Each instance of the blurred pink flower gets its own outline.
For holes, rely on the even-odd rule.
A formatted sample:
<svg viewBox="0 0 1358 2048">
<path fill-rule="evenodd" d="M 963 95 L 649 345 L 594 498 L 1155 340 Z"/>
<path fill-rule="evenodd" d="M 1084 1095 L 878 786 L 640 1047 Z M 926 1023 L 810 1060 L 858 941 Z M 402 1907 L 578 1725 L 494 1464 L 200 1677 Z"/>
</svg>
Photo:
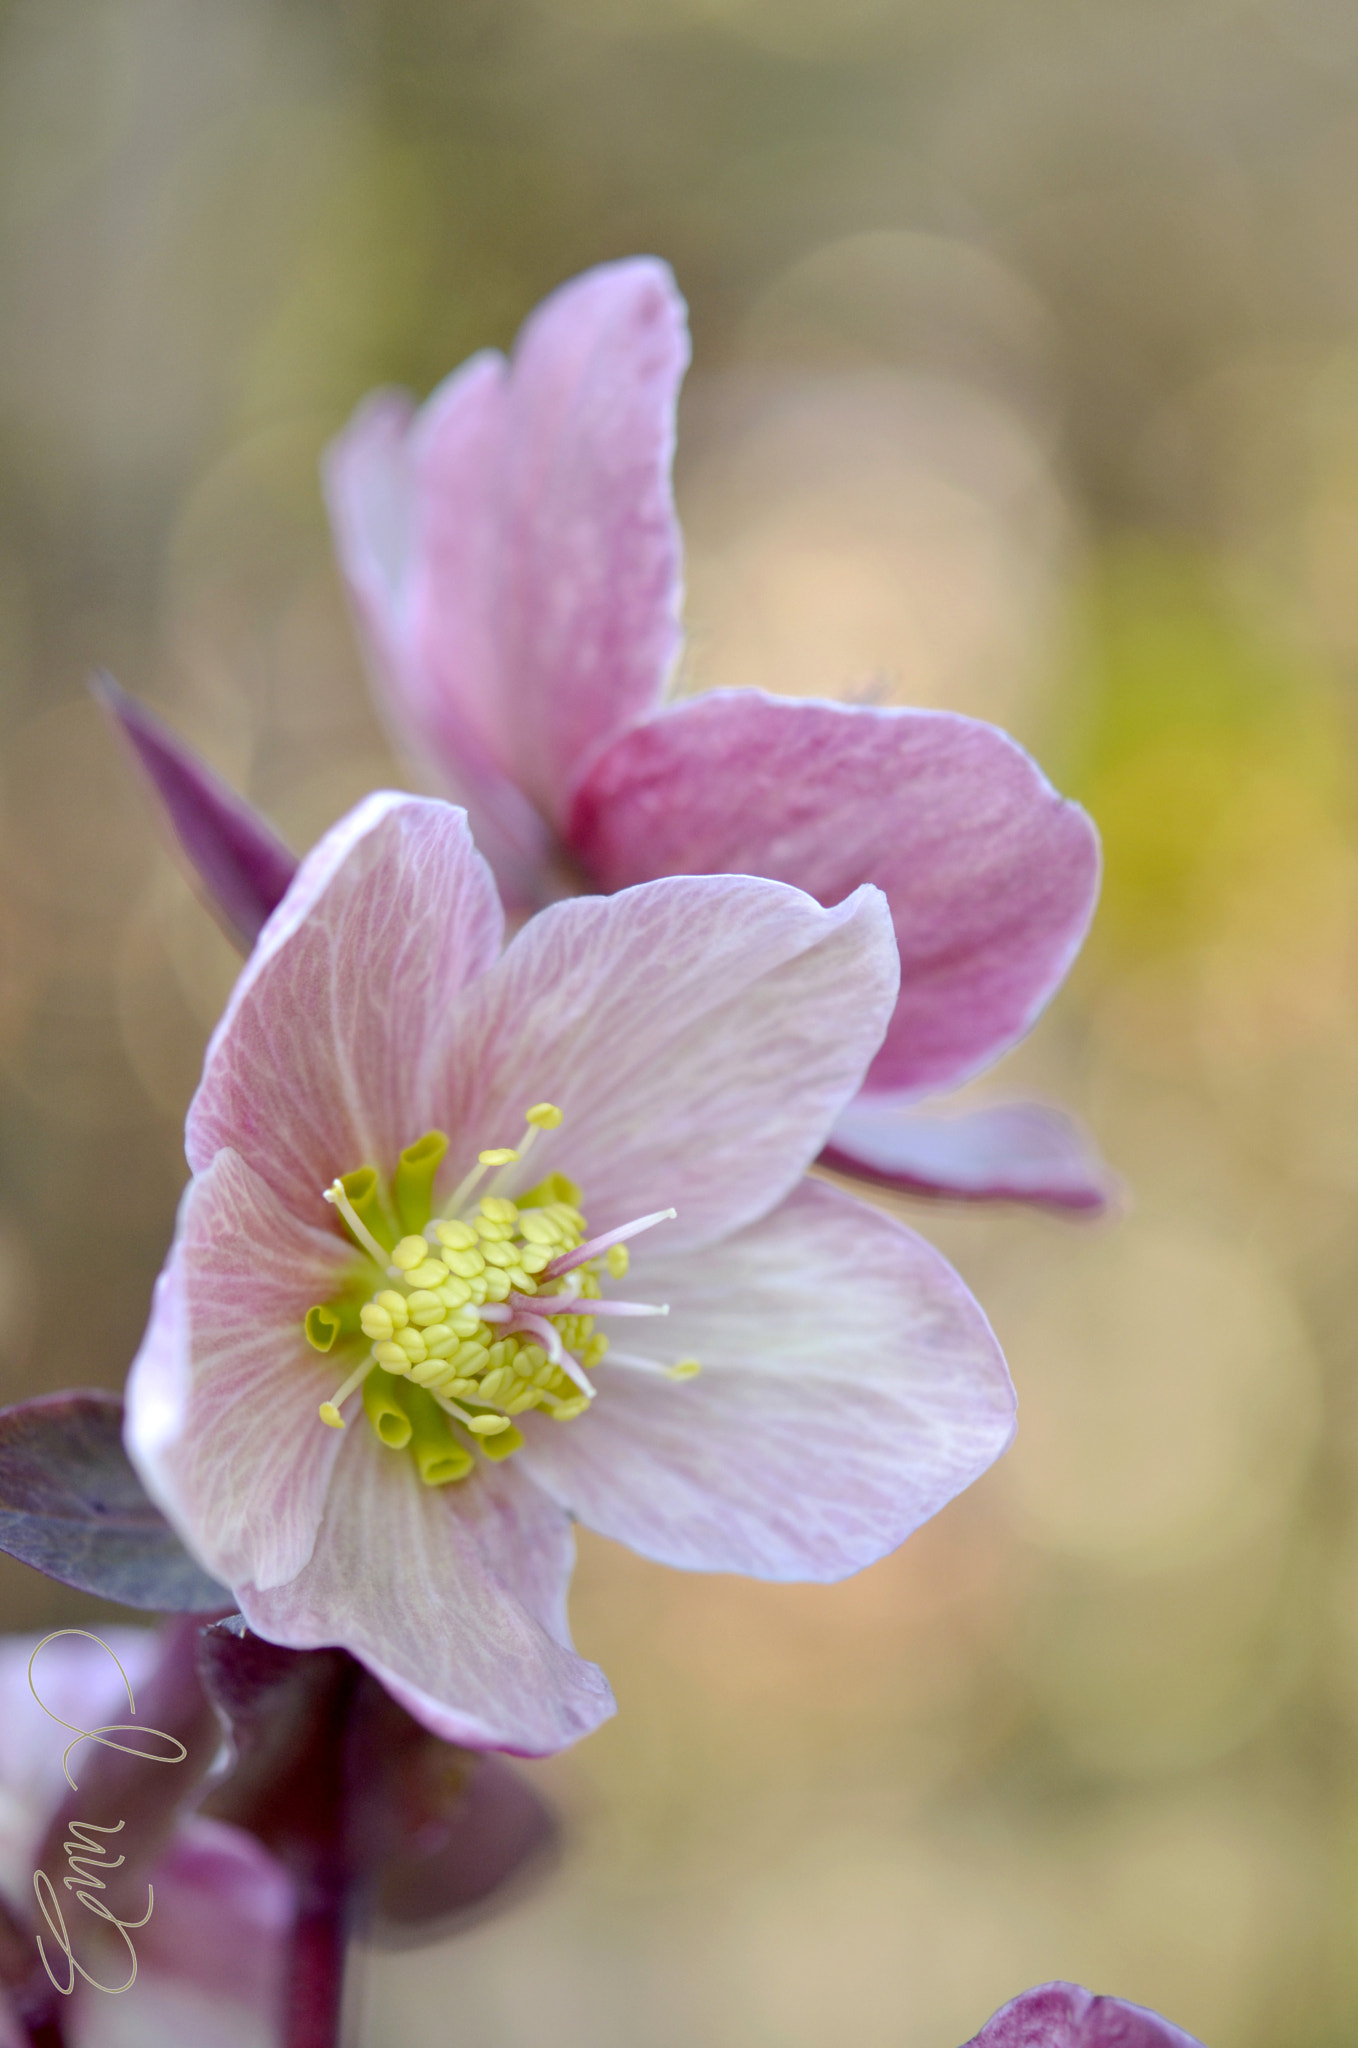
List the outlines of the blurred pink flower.
<svg viewBox="0 0 1358 2048">
<path fill-rule="evenodd" d="M 581 886 L 606 891 L 676 873 L 748 873 L 790 882 L 831 906 L 868 880 L 887 893 L 902 964 L 900 996 L 859 1100 L 832 1136 L 833 1165 L 921 1191 L 1099 1209 L 1110 1196 L 1110 1177 L 1077 1124 L 1060 1112 L 1033 1104 L 938 1118 L 914 1105 L 981 1072 L 1027 1032 L 1069 969 L 1086 933 L 1098 892 L 1098 839 L 1085 813 L 1058 796 L 1026 753 L 998 728 L 950 713 L 777 699 L 755 690 L 717 691 L 664 708 L 663 695 L 680 653 L 681 541 L 670 488 L 676 397 L 689 354 L 684 305 L 663 262 L 637 259 L 599 267 L 557 290 L 527 321 L 510 362 L 491 350 L 472 357 L 420 409 L 393 391 L 371 396 L 328 452 L 326 487 L 341 564 L 374 661 L 381 701 L 413 761 L 465 807 L 510 908 L 530 909 Z"/>
<path fill-rule="evenodd" d="M 781 1579 L 835 1580 L 889 1551 L 990 1464 L 1013 1434 L 1013 1389 L 983 1314 L 939 1255 L 892 1219 L 802 1175 L 880 1044 L 895 999 L 898 968 L 884 899 L 867 886 L 830 911 L 785 884 L 733 875 L 674 879 L 546 908 L 502 951 L 501 903 L 460 812 L 434 800 L 371 796 L 315 848 L 261 935 L 211 1043 L 186 1135 L 193 1178 L 128 1392 L 128 1449 L 149 1490 L 261 1636 L 295 1647 L 344 1645 L 433 1732 L 460 1743 L 542 1754 L 580 1737 L 613 1710 L 606 1680 L 572 1651 L 565 1610 L 574 1517 L 664 1563 Z M 370 1426 L 328 1427 L 360 1386 Z"/>
<path fill-rule="evenodd" d="M 1194 2038 L 1147 2009 L 1113 1998 L 1095 1995 L 1072 1983 L 1054 1982 L 1027 1991 L 1000 2009 L 965 2048 L 1202 2048 Z"/>
<path fill-rule="evenodd" d="M 189 1813 L 178 1821 L 170 1841 L 148 1873 L 155 1896 L 150 1920 L 132 1935 L 138 1966 L 135 1984 L 119 1997 L 96 1991 L 80 1980 L 62 2015 L 71 2048 L 253 2048 L 269 2048 L 280 2039 L 283 1990 L 295 1901 L 291 1879 L 258 1842 L 238 1828 Z M 0 1887 L 14 1912 L 26 1920 L 34 1911 L 33 1873 L 45 1836 L 68 1791 L 60 1763 L 67 1735 L 43 1711 L 29 1690 L 28 1663 L 39 1639 L 0 1639 Z M 64 1635 L 43 1647 L 34 1677 L 46 1706 L 70 1723 L 87 1728 L 127 1720 L 127 1705 L 117 1668 L 98 1641 Z M 139 1693 L 160 1652 L 151 1631 L 113 1628 L 103 1636 Z M 109 1954 L 91 1952 L 90 1923 L 62 1890 L 60 1871 L 52 1872 L 77 1957 L 98 1975 Z M 113 1906 L 135 1918 L 145 1907 L 144 1881 L 127 1898 L 110 1891 Z M 0 2039 L 8 2047 L 27 2038 L 11 2014 L 3 2018 Z M 125 1962 L 121 1945 L 114 1952 L 107 1980 L 117 1984 Z M 134 1822 L 128 1821 L 127 1846 L 135 1851 Z M 61 1955 L 45 1940 L 60 1975 Z M 79 1749 L 71 1761 L 78 1781 L 81 1774 Z"/>
</svg>

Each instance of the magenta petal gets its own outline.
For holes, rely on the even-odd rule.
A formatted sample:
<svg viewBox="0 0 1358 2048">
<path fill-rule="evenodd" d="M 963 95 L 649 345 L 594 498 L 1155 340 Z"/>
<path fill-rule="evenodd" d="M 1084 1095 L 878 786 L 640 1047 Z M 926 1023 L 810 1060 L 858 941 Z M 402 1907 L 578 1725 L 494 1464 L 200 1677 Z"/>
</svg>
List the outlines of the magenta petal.
<svg viewBox="0 0 1358 2048">
<path fill-rule="evenodd" d="M 615 1710 L 604 1675 L 571 1649 L 564 1600 L 575 1549 L 567 1517 L 523 1472 L 482 1462 L 469 1479 L 441 1489 L 420 1485 L 409 1456 L 384 1449 L 367 1428 L 347 1432 L 312 1560 L 291 1583 L 268 1590 L 240 1587 L 241 1609 L 255 1633 L 295 1649 L 339 1644 L 361 1660 L 416 1719 L 444 1740 L 527 1755 L 553 1753 L 585 1735 Z"/>
<path fill-rule="evenodd" d="M 327 490 L 339 552 L 398 723 L 450 788 L 475 798 L 483 781 L 502 815 L 506 809 L 496 777 L 519 782 L 545 818 L 560 822 L 574 774 L 589 753 L 654 705 L 679 648 L 680 541 L 669 482 L 676 393 L 689 355 L 683 308 L 667 266 L 652 259 L 637 259 L 596 268 L 552 294 L 525 325 L 510 365 L 490 353 L 471 359 L 412 417 L 391 394 L 369 402 L 333 446 L 327 460 Z"/>
<path fill-rule="evenodd" d="M 110 675 L 100 674 L 93 684 L 93 692 L 124 734 L 161 804 L 163 816 L 214 912 L 242 951 L 248 953 L 269 915 L 281 901 L 297 870 L 297 859 L 269 825 L 154 714 L 118 686 Z"/>
<path fill-rule="evenodd" d="M 1113 1998 L 1093 1995 L 1073 1983 L 1053 1982 L 1027 1991 L 999 2010 L 965 2048 L 1202 2048 L 1196 2039 L 1147 2009 Z"/>
<path fill-rule="evenodd" d="M 1001 1354 L 978 1305 L 938 1253 L 894 1220 L 824 1184 L 807 1181 L 771 1215 L 699 1257 L 670 1261 L 638 1239 L 628 1291 L 673 1304 L 664 1322 L 604 1325 L 617 1349 L 700 1360 L 700 1376 L 676 1382 L 606 1358 L 597 1370 L 598 1399 L 588 1413 L 565 1425 L 529 1415 L 521 1458 L 538 1481 L 583 1523 L 671 1566 L 794 1580 L 836 1580 L 889 1552 L 990 1465 L 1013 1438 L 1014 1394 Z"/>
<path fill-rule="evenodd" d="M 490 873 L 472 845 L 464 814 L 441 802 L 382 794 L 367 798 L 313 848 L 243 971 L 207 1051 L 203 1080 L 190 1108 L 185 1141 L 191 1167 L 200 1173 L 222 1147 L 234 1148 L 269 1184 L 293 1213 L 323 1225 L 333 1223 L 321 1193 L 341 1173 L 370 1163 L 390 1175 L 401 1149 L 431 1128 L 429 1048 L 439 1040 L 450 1004 L 465 984 L 485 972 L 499 952 L 503 917 Z"/>
<path fill-rule="evenodd" d="M 337 1433 L 319 1422 L 318 1407 L 334 1393 L 336 1366 L 308 1347 L 302 1328 L 307 1308 L 332 1296 L 354 1257 L 339 1236 L 309 1228 L 290 1215 L 264 1181 L 233 1152 L 223 1151 L 186 1192 L 174 1249 L 157 1285 L 151 1320 L 127 1383 L 126 1448 L 145 1485 L 198 1558 L 230 1586 L 247 1579 L 268 1585 L 293 1576 L 310 1557 L 338 1449 Z"/>
<path fill-rule="evenodd" d="M 884 897 L 868 887 L 831 912 L 798 891 L 747 876 L 676 878 L 602 898 L 574 898 L 536 915 L 448 1018 L 440 1100 L 460 1148 L 447 1161 L 451 1175 L 463 1172 L 481 1147 L 516 1142 L 527 1106 L 544 1099 L 564 1111 L 560 1128 L 542 1135 L 509 1192 L 557 1168 L 579 1184 L 592 1231 L 604 1231 L 670 1206 L 680 1213 L 661 1230 L 668 1249 L 707 1244 L 765 1212 L 797 1183 L 857 1085 L 880 1039 L 896 990 L 897 964 Z"/>
<path fill-rule="evenodd" d="M 1093 913 L 1099 878 L 1098 841 L 1086 813 L 1057 795 L 1025 752 L 997 728 L 949 713 L 784 701 L 750 690 L 693 699 L 623 735 L 595 764 L 578 790 L 567 839 L 598 886 L 608 890 L 664 874 L 725 871 L 762 874 L 793 883 L 830 905 L 864 881 L 876 882 L 888 895 L 901 958 L 901 991 L 894 1017 L 869 1077 L 870 1085 L 920 1094 L 952 1086 L 987 1065 L 1029 1028 L 1072 964 Z"/>
<path fill-rule="evenodd" d="M 1118 1183 L 1082 1126 L 1064 1111 L 1038 1103 L 1001 1103 L 966 1112 L 927 1113 L 885 1094 L 865 1091 L 839 1115 L 821 1159 L 825 1165 L 874 1183 L 920 1194 L 967 1200 L 1011 1200 L 1088 1213 L 1099 1213 L 1115 1199 Z"/>
</svg>

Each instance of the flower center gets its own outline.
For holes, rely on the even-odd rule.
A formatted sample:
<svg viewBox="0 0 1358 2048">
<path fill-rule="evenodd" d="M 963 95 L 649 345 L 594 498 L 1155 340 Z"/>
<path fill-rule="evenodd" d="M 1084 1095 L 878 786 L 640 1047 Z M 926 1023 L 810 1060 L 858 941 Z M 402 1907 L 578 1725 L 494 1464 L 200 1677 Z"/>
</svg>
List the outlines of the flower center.
<svg viewBox="0 0 1358 2048">
<path fill-rule="evenodd" d="M 529 1152 L 539 1132 L 561 1124 L 561 1112 L 546 1102 L 529 1109 L 519 1146 L 486 1150 L 438 1215 L 433 1214 L 432 1186 L 449 1141 L 433 1131 L 402 1152 L 390 1190 L 370 1166 L 343 1175 L 324 1194 L 366 1259 L 341 1295 L 309 1311 L 304 1325 L 310 1344 L 353 1368 L 319 1412 L 322 1423 L 344 1429 L 343 1406 L 361 1390 L 363 1407 L 378 1438 L 391 1450 L 411 1450 L 424 1483 L 441 1486 L 473 1471 L 476 1451 L 494 1460 L 506 1457 L 524 1442 L 514 1419 L 534 1408 L 564 1423 L 584 1413 L 597 1395 L 590 1375 L 610 1352 L 609 1339 L 595 1330 L 597 1316 L 664 1316 L 667 1306 L 604 1297 L 601 1281 L 625 1277 L 629 1262 L 626 1240 L 674 1216 L 672 1209 L 651 1214 L 591 1239 L 576 1184 L 555 1172 L 513 1200 L 500 1190 Z M 612 1361 L 683 1380 L 700 1370 L 696 1359 L 663 1362 L 618 1351 Z"/>
</svg>

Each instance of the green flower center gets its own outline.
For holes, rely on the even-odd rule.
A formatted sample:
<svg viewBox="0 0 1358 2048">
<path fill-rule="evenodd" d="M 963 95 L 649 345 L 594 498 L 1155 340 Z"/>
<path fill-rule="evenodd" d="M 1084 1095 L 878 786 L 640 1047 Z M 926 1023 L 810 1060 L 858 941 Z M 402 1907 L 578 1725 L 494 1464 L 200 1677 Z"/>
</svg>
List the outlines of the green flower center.
<svg viewBox="0 0 1358 2048">
<path fill-rule="evenodd" d="M 358 1391 L 371 1426 L 385 1447 L 412 1454 L 423 1482 L 440 1486 L 469 1476 L 479 1453 L 498 1461 L 524 1443 L 514 1419 L 535 1408 L 563 1423 L 585 1413 L 596 1394 L 589 1375 L 609 1353 L 609 1339 L 594 1329 L 597 1314 L 664 1315 L 666 1307 L 603 1298 L 601 1280 L 623 1278 L 630 1262 L 625 1240 L 676 1213 L 664 1210 L 591 1240 L 576 1185 L 556 1172 L 512 1200 L 498 1189 L 524 1159 L 539 1131 L 560 1124 L 560 1111 L 541 1103 L 527 1112 L 527 1132 L 518 1147 L 485 1151 L 438 1216 L 433 1214 L 433 1183 L 449 1140 L 433 1131 L 403 1152 L 389 1189 L 371 1166 L 346 1173 L 325 1192 L 364 1260 L 336 1298 L 309 1311 L 304 1323 L 309 1343 L 353 1368 L 319 1412 L 322 1423 L 344 1429 L 343 1405 Z M 629 1365 L 687 1379 L 700 1369 L 696 1360 L 681 1359 L 669 1364 L 617 1353 Z M 488 1192 L 478 1193 L 488 1171 L 495 1173 Z"/>
</svg>

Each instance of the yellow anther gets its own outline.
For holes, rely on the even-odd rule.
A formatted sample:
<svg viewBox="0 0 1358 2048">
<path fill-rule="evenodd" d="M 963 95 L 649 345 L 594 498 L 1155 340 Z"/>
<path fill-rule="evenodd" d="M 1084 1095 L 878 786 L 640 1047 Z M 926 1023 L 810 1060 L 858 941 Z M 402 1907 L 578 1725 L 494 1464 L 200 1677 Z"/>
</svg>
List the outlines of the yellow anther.
<svg viewBox="0 0 1358 2048">
<path fill-rule="evenodd" d="M 535 1276 L 543 1272 L 553 1256 L 551 1248 L 541 1244 L 532 1243 L 519 1247 L 520 1267 L 529 1274 Z"/>
<path fill-rule="evenodd" d="M 420 1328 L 442 1319 L 443 1305 L 439 1293 L 425 1289 L 419 1289 L 412 1292 L 407 1301 L 407 1308 L 410 1321 Z"/>
<path fill-rule="evenodd" d="M 483 1276 L 485 1291 L 485 1299 L 493 1301 L 502 1302 L 506 1300 L 511 1289 L 508 1274 L 499 1268 L 489 1267 Z"/>
<path fill-rule="evenodd" d="M 526 1113 L 526 1122 L 531 1126 L 544 1130 L 557 1128 L 561 1124 L 563 1115 L 562 1111 L 551 1103 L 543 1102 L 531 1106 Z"/>
<path fill-rule="evenodd" d="M 429 1259 L 430 1247 L 422 1235 L 410 1235 L 402 1238 L 393 1249 L 390 1260 L 404 1273 L 408 1273 Z"/>
<path fill-rule="evenodd" d="M 411 1362 L 406 1353 L 399 1344 L 393 1341 L 382 1341 L 374 1344 L 373 1351 L 375 1360 L 390 1371 L 404 1372 L 408 1370 Z"/>
<path fill-rule="evenodd" d="M 552 1411 L 554 1419 L 560 1422 L 569 1421 L 583 1413 L 589 1407 L 589 1398 L 583 1395 L 579 1395 L 574 1398 L 558 1402 Z"/>
<path fill-rule="evenodd" d="M 403 1328 L 408 1320 L 407 1297 L 392 1289 L 385 1289 L 374 1296 L 374 1304 L 387 1312 L 395 1329 Z"/>
<path fill-rule="evenodd" d="M 477 1242 L 476 1232 L 469 1225 L 460 1221 L 440 1221 L 433 1226 L 437 1241 L 448 1250 L 465 1251 L 474 1248 Z"/>
<path fill-rule="evenodd" d="M 394 1334 L 394 1322 L 387 1309 L 375 1302 L 369 1302 L 360 1310 L 360 1323 L 363 1333 L 372 1341 L 390 1341 Z"/>
<path fill-rule="evenodd" d="M 326 1401 L 319 1406 L 319 1419 L 329 1427 L 341 1430 L 345 1429 L 346 1425 L 343 1418 L 338 1409 L 333 1403 Z"/>
<path fill-rule="evenodd" d="M 423 1291 L 437 1287 L 443 1284 L 447 1277 L 447 1269 L 442 1259 L 434 1258 L 426 1258 L 426 1260 L 412 1269 L 407 1276 L 408 1282 L 414 1289 Z"/>
<path fill-rule="evenodd" d="M 397 1333 L 395 1343 L 411 1362 L 421 1362 L 426 1355 L 426 1348 L 423 1334 L 411 1325 Z"/>
<path fill-rule="evenodd" d="M 435 1290 L 445 1309 L 452 1310 L 463 1307 L 470 1299 L 470 1290 L 465 1282 L 456 1275 L 449 1275 Z"/>
<path fill-rule="evenodd" d="M 519 1233 L 529 1244 L 546 1250 L 560 1242 L 560 1235 L 552 1219 L 542 1211 L 531 1209 L 520 1214 L 518 1224 Z"/>
<path fill-rule="evenodd" d="M 667 1370 L 669 1377 L 676 1380 L 692 1378 L 702 1370 L 701 1362 L 694 1358 L 684 1358 L 674 1362 Z"/>
<path fill-rule="evenodd" d="M 630 1256 L 626 1244 L 618 1243 L 608 1248 L 605 1261 L 609 1274 L 616 1279 L 625 1278 L 630 1266 Z"/>
<path fill-rule="evenodd" d="M 479 1208 L 481 1216 L 492 1222 L 511 1225 L 517 1221 L 518 1211 L 514 1202 L 506 1198 L 487 1195 L 481 1198 Z"/>
<path fill-rule="evenodd" d="M 508 1417 L 496 1415 L 482 1415 L 471 1417 L 465 1425 L 471 1432 L 481 1437 L 489 1437 L 498 1435 L 511 1426 Z"/>
<path fill-rule="evenodd" d="M 443 1263 L 452 1274 L 465 1280 L 473 1279 L 484 1271 L 485 1261 L 479 1249 L 449 1249 L 445 1254 Z"/>
<path fill-rule="evenodd" d="M 431 1358 L 448 1358 L 458 1347 L 458 1339 L 452 1330 L 445 1324 L 440 1323 L 426 1328 L 422 1332 L 424 1339 L 427 1356 Z"/>
<path fill-rule="evenodd" d="M 483 1151 L 478 1155 L 479 1165 L 486 1167 L 497 1167 L 517 1162 L 520 1154 L 513 1148 L 496 1148 Z"/>
<path fill-rule="evenodd" d="M 518 1251 L 512 1244 L 494 1241 L 488 1241 L 483 1247 L 483 1255 L 488 1266 L 494 1266 L 506 1270 L 518 1265 Z"/>
</svg>

